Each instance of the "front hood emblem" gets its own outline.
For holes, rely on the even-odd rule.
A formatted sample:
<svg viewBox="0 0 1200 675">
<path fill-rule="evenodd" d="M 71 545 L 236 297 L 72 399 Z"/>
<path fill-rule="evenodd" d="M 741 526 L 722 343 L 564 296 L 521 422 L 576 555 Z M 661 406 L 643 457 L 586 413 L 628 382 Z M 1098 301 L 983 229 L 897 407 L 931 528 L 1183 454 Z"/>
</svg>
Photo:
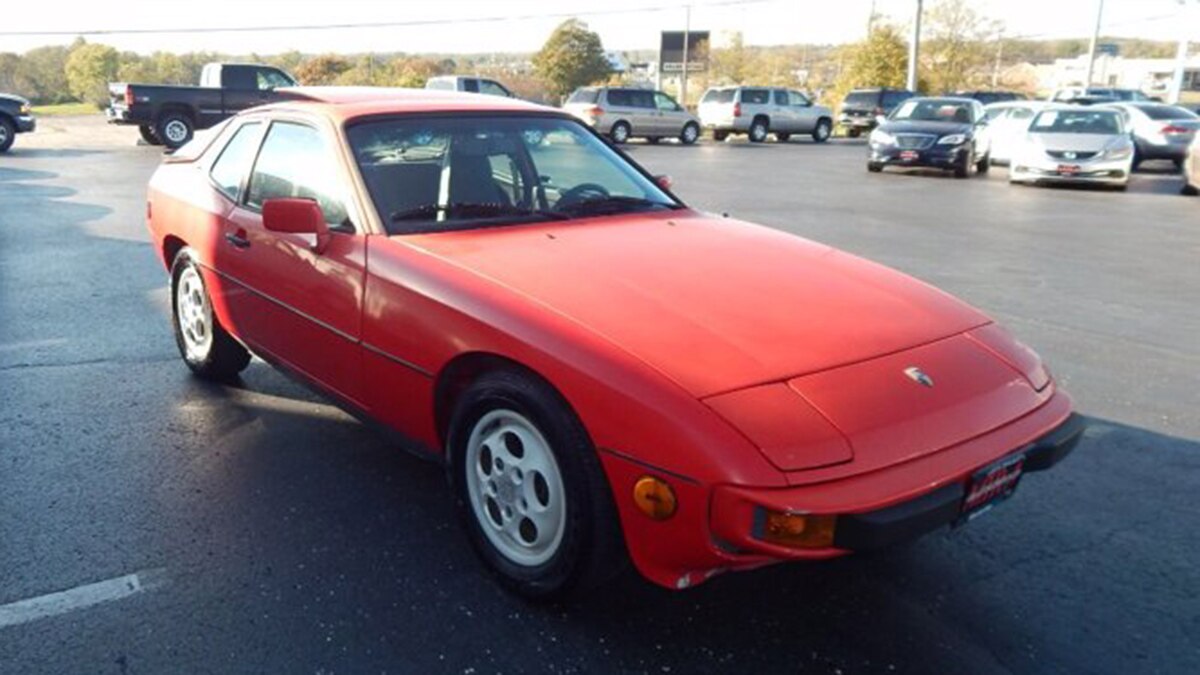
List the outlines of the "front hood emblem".
<svg viewBox="0 0 1200 675">
<path fill-rule="evenodd" d="M 905 369 L 904 374 L 910 379 L 926 387 L 933 387 L 934 383 L 931 377 L 925 373 L 919 368 L 914 366 Z"/>
</svg>

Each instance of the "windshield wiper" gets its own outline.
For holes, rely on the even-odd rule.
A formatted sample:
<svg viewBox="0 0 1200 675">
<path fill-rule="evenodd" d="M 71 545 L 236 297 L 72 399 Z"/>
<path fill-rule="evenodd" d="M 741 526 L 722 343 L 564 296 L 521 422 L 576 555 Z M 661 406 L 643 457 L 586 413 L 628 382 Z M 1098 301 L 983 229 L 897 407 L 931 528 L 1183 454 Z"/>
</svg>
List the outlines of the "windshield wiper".
<svg viewBox="0 0 1200 675">
<path fill-rule="evenodd" d="M 564 206 L 556 207 L 557 210 L 578 215 L 585 214 L 609 214 L 642 209 L 678 209 L 677 205 L 636 197 L 613 195 L 586 199 Z"/>
<path fill-rule="evenodd" d="M 505 216 L 527 217 L 532 216 L 554 220 L 564 219 L 565 215 L 542 211 L 538 211 L 496 202 L 490 203 L 455 202 L 444 205 L 429 204 L 391 213 L 390 222 L 431 219 L 441 213 L 458 217 L 477 218 L 489 218 Z"/>
</svg>

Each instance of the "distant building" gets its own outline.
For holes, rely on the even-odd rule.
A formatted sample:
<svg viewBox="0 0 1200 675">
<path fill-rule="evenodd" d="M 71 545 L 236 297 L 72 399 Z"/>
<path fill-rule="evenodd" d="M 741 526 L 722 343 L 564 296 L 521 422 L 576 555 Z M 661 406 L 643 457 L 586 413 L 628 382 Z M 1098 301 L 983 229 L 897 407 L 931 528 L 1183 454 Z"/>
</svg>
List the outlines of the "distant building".
<svg viewBox="0 0 1200 675">
<path fill-rule="evenodd" d="M 1175 59 L 1133 59 L 1107 54 L 1098 54 L 1093 69 L 1093 86 L 1139 89 L 1150 95 L 1165 95 L 1170 89 L 1175 69 Z M 1057 59 L 1052 63 L 1034 65 L 1039 89 L 1047 92 L 1074 86 L 1082 86 L 1087 73 L 1087 54 L 1075 58 Z M 1185 65 L 1183 85 L 1183 91 L 1200 91 L 1200 54 L 1189 58 Z"/>
</svg>

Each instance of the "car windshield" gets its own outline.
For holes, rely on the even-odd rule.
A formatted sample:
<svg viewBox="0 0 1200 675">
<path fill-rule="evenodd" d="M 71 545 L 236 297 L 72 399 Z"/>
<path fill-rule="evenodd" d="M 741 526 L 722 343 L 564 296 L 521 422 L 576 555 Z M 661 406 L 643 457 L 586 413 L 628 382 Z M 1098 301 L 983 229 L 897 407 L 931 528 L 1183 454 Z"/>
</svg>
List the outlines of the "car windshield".
<svg viewBox="0 0 1200 675">
<path fill-rule="evenodd" d="M 389 234 L 399 234 L 453 230 L 644 211 L 674 210 L 684 207 L 588 129 L 573 120 L 547 116 L 515 117 L 450 116 L 394 118 L 357 123 L 346 132 L 370 195 Z"/>
<path fill-rule="evenodd" d="M 879 97 L 879 92 L 851 92 L 846 97 L 843 103 L 844 106 L 858 106 L 873 107 L 877 104 Z"/>
<path fill-rule="evenodd" d="M 568 99 L 566 103 L 596 103 L 598 99 L 599 91 L 598 89 L 585 89 L 581 88 L 574 91 Z"/>
<path fill-rule="evenodd" d="M 971 104 L 961 101 L 946 99 L 910 99 L 899 106 L 891 115 L 891 120 L 904 121 L 919 121 L 946 122 L 968 124 L 973 121 Z"/>
<path fill-rule="evenodd" d="M 1034 120 L 1029 130 L 1032 133 L 1064 133 L 1113 135 L 1121 133 L 1121 125 L 1118 113 L 1112 111 L 1092 110 L 1051 110 L 1041 112 Z"/>
<path fill-rule="evenodd" d="M 710 89 L 704 96 L 701 102 L 706 103 L 729 103 L 733 101 L 736 91 L 735 89 Z"/>
</svg>

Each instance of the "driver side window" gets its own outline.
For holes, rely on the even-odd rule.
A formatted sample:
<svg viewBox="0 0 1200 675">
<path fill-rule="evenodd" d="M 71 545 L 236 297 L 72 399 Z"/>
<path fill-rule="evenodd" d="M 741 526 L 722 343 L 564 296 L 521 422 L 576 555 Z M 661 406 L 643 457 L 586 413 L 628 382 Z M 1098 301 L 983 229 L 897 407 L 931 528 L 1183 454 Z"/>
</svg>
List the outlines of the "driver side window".
<svg viewBox="0 0 1200 675">
<path fill-rule="evenodd" d="M 268 131 L 251 175 L 247 190 L 246 205 L 259 210 L 266 200 L 277 198 L 301 198 L 312 199 L 318 203 L 329 225 L 340 226 L 348 221 L 348 215 L 342 200 L 335 167 L 318 130 L 305 125 L 287 122 L 274 122 Z"/>
<path fill-rule="evenodd" d="M 669 96 L 660 92 L 655 92 L 655 103 L 657 108 L 662 111 L 674 112 L 679 110 L 680 106 Z"/>
</svg>

